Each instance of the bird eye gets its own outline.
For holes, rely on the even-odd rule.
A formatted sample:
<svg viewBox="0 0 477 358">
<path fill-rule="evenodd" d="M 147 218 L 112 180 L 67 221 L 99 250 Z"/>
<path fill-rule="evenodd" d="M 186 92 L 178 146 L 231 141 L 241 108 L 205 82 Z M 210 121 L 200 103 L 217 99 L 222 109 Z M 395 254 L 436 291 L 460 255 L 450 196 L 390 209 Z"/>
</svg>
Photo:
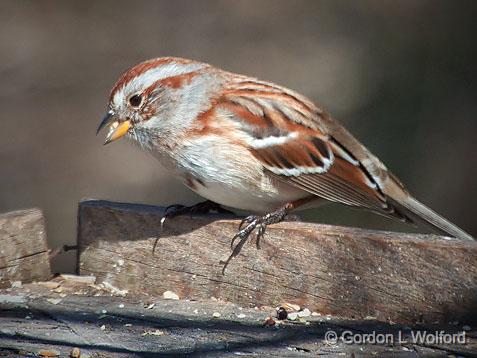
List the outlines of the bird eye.
<svg viewBox="0 0 477 358">
<path fill-rule="evenodd" d="M 131 96 L 129 100 L 130 105 L 134 107 L 139 107 L 141 104 L 142 100 L 142 96 L 138 94 Z"/>
</svg>

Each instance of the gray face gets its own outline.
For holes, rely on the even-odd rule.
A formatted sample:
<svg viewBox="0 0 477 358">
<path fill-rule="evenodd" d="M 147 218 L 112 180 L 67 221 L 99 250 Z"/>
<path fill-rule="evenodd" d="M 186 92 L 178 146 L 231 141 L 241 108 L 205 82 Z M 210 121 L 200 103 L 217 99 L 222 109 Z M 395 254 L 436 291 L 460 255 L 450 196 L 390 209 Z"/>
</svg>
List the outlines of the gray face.
<svg viewBox="0 0 477 358">
<path fill-rule="evenodd" d="M 172 59 L 158 59 L 145 62 L 134 67 L 128 71 L 122 76 L 113 89 L 109 103 L 110 110 L 99 126 L 98 131 L 109 125 L 109 132 L 106 139 L 106 144 L 129 134 L 137 140 L 142 128 L 153 128 L 158 131 L 162 127 L 177 103 L 178 97 L 190 81 L 195 73 L 205 65 L 193 62 L 180 63 Z"/>
</svg>

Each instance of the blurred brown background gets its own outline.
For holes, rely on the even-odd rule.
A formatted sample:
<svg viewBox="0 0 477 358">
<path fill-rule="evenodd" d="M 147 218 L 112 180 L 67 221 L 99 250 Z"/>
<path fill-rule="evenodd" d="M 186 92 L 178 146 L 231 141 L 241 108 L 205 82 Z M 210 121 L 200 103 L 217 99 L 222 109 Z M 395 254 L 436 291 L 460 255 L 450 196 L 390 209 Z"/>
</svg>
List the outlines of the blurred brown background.
<svg viewBox="0 0 477 358">
<path fill-rule="evenodd" d="M 79 199 L 89 197 L 166 205 L 174 203 L 192 204 L 200 199 L 172 178 L 150 157 L 124 140 L 102 147 L 103 136 L 95 137 L 95 130 L 106 108 L 109 89 L 123 70 L 147 58 L 171 55 L 206 61 L 228 70 L 249 74 L 294 88 L 320 103 L 330 111 L 387 164 L 420 199 L 471 233 L 477 235 L 476 207 L 477 203 L 477 154 L 474 146 L 477 130 L 477 63 L 475 48 L 477 8 L 474 1 L 296 1 L 258 0 L 224 1 L 0 1 L 0 212 L 35 206 L 45 210 L 51 247 L 75 243 L 76 208 Z M 327 207 L 304 214 L 307 220 L 387 229 L 412 230 L 373 215 L 339 207 Z M 70 252 L 55 259 L 55 269 L 72 271 L 74 254 Z"/>
</svg>

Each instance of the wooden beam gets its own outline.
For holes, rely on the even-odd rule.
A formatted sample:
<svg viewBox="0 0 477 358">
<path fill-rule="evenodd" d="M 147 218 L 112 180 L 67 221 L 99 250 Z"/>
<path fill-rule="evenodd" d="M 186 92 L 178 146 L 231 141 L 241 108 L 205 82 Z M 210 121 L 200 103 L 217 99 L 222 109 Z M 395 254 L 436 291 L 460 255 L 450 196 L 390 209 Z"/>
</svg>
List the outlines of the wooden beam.
<svg viewBox="0 0 477 358">
<path fill-rule="evenodd" d="M 0 290 L 0 357 L 36 357 L 41 356 L 78 357 L 75 351 L 82 357 L 98 357 L 118 358 L 171 356 L 240 357 L 395 357 L 404 358 L 457 356 L 462 357 L 474 357 L 477 349 L 477 337 L 475 327 L 466 327 L 462 325 L 436 325 L 409 327 L 367 320 L 346 320 L 339 317 L 311 315 L 293 320 L 278 320 L 274 309 L 269 307 L 260 309 L 238 307 L 234 304 L 213 300 L 192 301 L 155 299 L 140 302 L 134 295 L 118 296 L 101 286 L 82 282 L 71 276 L 65 279 L 60 276 L 49 282 L 32 283 L 19 288 Z M 428 332 L 431 337 L 436 331 L 447 335 L 456 334 L 460 337 L 452 342 L 432 342 L 413 340 L 413 334 Z M 372 334 L 388 338 L 372 342 Z M 331 339 L 330 330 L 336 333 L 336 341 Z M 354 342 L 348 340 L 354 335 L 358 335 Z M 370 337 L 359 342 L 359 337 Z"/>
<path fill-rule="evenodd" d="M 36 280 L 46 280 L 50 278 L 51 274 L 46 237 L 45 221 L 41 210 L 37 209 L 30 209 L 1 214 L 0 217 L 0 287 L 9 287 L 15 281 L 30 282 Z"/>
<path fill-rule="evenodd" d="M 318 312 L 352 318 L 374 317 L 380 320 L 407 323 L 424 322 L 477 321 L 477 243 L 460 241 L 437 236 L 373 231 L 351 228 L 295 222 L 286 222 L 270 226 L 259 250 L 252 244 L 246 244 L 240 255 L 231 262 L 224 277 L 220 262 L 230 254 L 230 240 L 236 231 L 239 221 L 235 218 L 216 215 L 179 217 L 167 221 L 162 230 L 160 224 L 164 211 L 158 207 L 89 200 L 79 203 L 79 273 L 97 276 L 99 282 L 104 281 L 114 286 L 137 294 L 162 295 L 164 291 L 173 291 L 182 298 L 203 299 L 214 297 L 244 305 L 262 305 L 277 306 L 284 302 L 294 303 Z M 158 244 L 154 255 L 151 248 L 157 238 Z"/>
</svg>

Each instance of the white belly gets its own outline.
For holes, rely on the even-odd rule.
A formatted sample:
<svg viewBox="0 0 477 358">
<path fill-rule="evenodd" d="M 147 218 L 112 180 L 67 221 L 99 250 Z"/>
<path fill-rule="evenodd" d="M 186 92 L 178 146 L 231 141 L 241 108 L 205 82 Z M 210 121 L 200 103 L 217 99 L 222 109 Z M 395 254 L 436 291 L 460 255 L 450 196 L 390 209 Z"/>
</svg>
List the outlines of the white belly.
<svg viewBox="0 0 477 358">
<path fill-rule="evenodd" d="M 183 180 L 186 185 L 200 195 L 207 199 L 222 205 L 250 212 L 265 213 L 275 210 L 288 202 L 308 196 L 306 192 L 271 177 L 264 173 L 262 164 L 257 160 L 242 146 L 229 143 L 220 143 L 221 138 L 211 136 L 199 142 L 190 143 L 189 146 L 182 147 L 179 155 L 175 156 L 177 173 Z"/>
<path fill-rule="evenodd" d="M 256 213 L 267 213 L 275 210 L 286 203 L 306 196 L 306 194 L 302 191 L 280 183 L 274 183 L 274 188 L 267 188 L 270 190 L 261 190 L 251 187 L 247 190 L 241 185 L 234 186 L 230 184 L 226 185 L 216 182 L 204 182 L 203 185 L 199 184 L 189 187 L 203 197 L 224 206 Z M 271 185 L 271 182 L 265 185 L 267 186 Z"/>
</svg>

